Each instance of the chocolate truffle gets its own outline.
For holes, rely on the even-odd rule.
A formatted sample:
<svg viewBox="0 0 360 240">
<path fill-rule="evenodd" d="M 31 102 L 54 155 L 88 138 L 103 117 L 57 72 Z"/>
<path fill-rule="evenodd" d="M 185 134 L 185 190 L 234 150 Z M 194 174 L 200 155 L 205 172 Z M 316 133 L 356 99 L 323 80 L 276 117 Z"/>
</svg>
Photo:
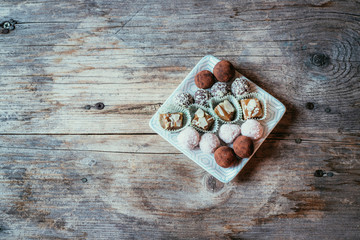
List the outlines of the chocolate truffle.
<svg viewBox="0 0 360 240">
<path fill-rule="evenodd" d="M 191 104 L 194 103 L 194 100 L 192 96 L 188 93 L 180 93 L 176 95 L 174 100 L 176 104 L 186 107 L 187 107 Z"/>
<path fill-rule="evenodd" d="M 219 146 L 220 148 L 220 141 L 219 139 L 215 134 L 211 133 L 206 133 L 200 137 L 202 138 L 201 139 L 199 143 L 200 148 L 204 153 L 208 153 L 210 154 L 214 152 Z"/>
<path fill-rule="evenodd" d="M 248 81 L 243 77 L 239 78 L 236 78 L 232 84 L 231 85 L 231 90 L 234 96 L 238 97 L 247 93 L 250 91 L 250 86 Z"/>
<path fill-rule="evenodd" d="M 241 128 L 239 125 L 235 124 L 224 124 L 219 128 L 219 132 L 218 132 L 220 139 L 224 141 L 225 143 L 229 144 L 233 142 L 237 136 L 239 136 L 241 132 Z"/>
<path fill-rule="evenodd" d="M 221 82 L 216 82 L 211 88 L 211 95 L 215 97 L 222 97 L 226 95 L 230 92 L 230 87 L 227 83 Z"/>
<path fill-rule="evenodd" d="M 199 133 L 193 128 L 192 127 L 188 127 L 181 131 L 177 137 L 179 144 L 180 145 L 185 148 L 190 149 L 190 150 L 195 148 L 199 143 L 200 137 Z"/>
<path fill-rule="evenodd" d="M 205 130 L 209 130 L 212 126 L 215 120 L 214 121 L 214 117 L 207 113 L 203 110 L 200 107 L 195 113 L 195 115 L 192 121 L 192 125 L 196 126 L 201 129 Z"/>
<path fill-rule="evenodd" d="M 262 106 L 261 105 L 260 101 L 256 98 L 252 98 L 250 99 L 241 99 L 240 102 L 243 112 L 243 116 L 244 120 L 251 118 L 259 118 L 263 116 Z"/>
<path fill-rule="evenodd" d="M 244 136 L 240 136 L 236 138 L 233 144 L 233 146 L 235 154 L 241 158 L 246 158 L 250 157 L 254 150 L 254 147 L 253 142 L 251 139 L 251 138 Z"/>
<path fill-rule="evenodd" d="M 241 129 L 242 135 L 249 137 L 253 140 L 257 140 L 261 138 L 263 134 L 264 130 L 264 127 L 257 121 L 253 119 L 248 119 L 241 125 Z"/>
<path fill-rule="evenodd" d="M 224 101 L 220 103 L 216 106 L 214 110 L 215 112 L 222 120 L 227 121 L 232 121 L 234 117 L 235 113 L 235 109 L 233 105 L 227 100 L 224 100 Z"/>
<path fill-rule="evenodd" d="M 222 60 L 216 64 L 213 70 L 213 72 L 217 80 L 221 82 L 227 82 L 233 79 L 235 75 L 235 69 L 233 65 L 228 61 L 226 60 Z"/>
<path fill-rule="evenodd" d="M 233 149 L 227 146 L 222 146 L 216 150 L 214 155 L 216 163 L 220 166 L 224 168 L 227 168 L 231 166 L 235 163 L 237 159 Z"/>
<path fill-rule="evenodd" d="M 211 97 L 209 92 L 205 90 L 201 89 L 200 89 L 196 91 L 194 96 L 195 102 L 195 103 L 203 106 L 207 106 L 208 105 L 208 101 L 210 98 Z"/>
<path fill-rule="evenodd" d="M 175 113 L 170 113 L 160 114 L 159 117 L 160 123 L 162 127 L 163 128 L 167 130 L 173 130 L 180 129 L 183 125 L 183 113 L 181 112 L 177 112 Z"/>
<path fill-rule="evenodd" d="M 195 77 L 195 83 L 198 88 L 205 89 L 209 88 L 215 83 L 215 79 L 214 74 L 207 70 L 203 70 L 199 72 L 198 72 Z"/>
</svg>

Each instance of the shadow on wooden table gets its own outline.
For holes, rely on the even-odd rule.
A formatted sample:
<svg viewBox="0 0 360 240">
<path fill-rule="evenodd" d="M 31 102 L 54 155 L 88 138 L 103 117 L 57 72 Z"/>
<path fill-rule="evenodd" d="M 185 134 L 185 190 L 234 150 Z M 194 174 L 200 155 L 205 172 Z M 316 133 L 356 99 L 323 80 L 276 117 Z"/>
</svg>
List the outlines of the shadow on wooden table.
<svg viewBox="0 0 360 240">
<path fill-rule="evenodd" d="M 241 183 L 249 181 L 252 177 L 261 163 L 262 163 L 273 156 L 273 154 L 277 152 L 279 147 L 279 141 L 284 140 L 284 136 L 288 133 L 288 130 L 296 119 L 298 115 L 297 109 L 288 102 L 267 89 L 263 89 L 268 92 L 280 101 L 286 106 L 286 111 L 283 117 L 277 125 L 272 132 L 264 142 L 257 152 L 253 157 L 245 166 L 236 177 L 232 182 L 235 183 Z M 271 151 L 266 151 L 266 157 L 260 157 L 260 155 L 263 155 L 264 148 L 264 144 L 271 145 L 270 148 L 268 145 L 267 149 L 271 149 Z M 253 79 L 255 83 L 259 82 L 256 76 L 252 75 L 250 79 Z M 271 137 L 275 135 L 279 135 L 274 139 Z"/>
<path fill-rule="evenodd" d="M 261 147 L 259 148 L 257 152 L 252 158 L 245 166 L 236 177 L 233 181 L 235 183 L 241 183 L 249 181 L 252 177 L 256 171 L 257 168 L 265 161 L 273 156 L 273 154 L 277 152 L 279 147 L 279 143 L 280 139 L 276 140 L 268 139 L 266 139 Z M 259 157 L 264 154 L 260 151 L 264 151 L 264 144 L 271 145 L 266 147 L 267 149 L 271 149 L 271 151 L 266 151 L 266 157 Z M 279 123 L 284 122 L 288 122 L 288 119 L 286 119 L 287 114 L 288 115 L 292 113 L 285 113 L 285 114 L 283 118 Z M 283 131 L 285 129 L 284 128 L 278 125 L 274 130 L 275 132 L 280 127 Z"/>
</svg>

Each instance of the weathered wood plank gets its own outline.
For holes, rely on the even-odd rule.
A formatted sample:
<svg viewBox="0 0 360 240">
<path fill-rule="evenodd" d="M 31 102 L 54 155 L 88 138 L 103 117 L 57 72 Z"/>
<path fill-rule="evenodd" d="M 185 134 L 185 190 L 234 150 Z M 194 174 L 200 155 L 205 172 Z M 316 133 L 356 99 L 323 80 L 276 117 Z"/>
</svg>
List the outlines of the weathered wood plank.
<svg viewBox="0 0 360 240">
<path fill-rule="evenodd" d="M 34 22 L 32 16 L 46 16 L 46 12 L 55 7 L 41 4 L 30 17 L 27 23 L 19 24 L 18 29 L 3 37 L 1 43 L 8 47 L 1 49 L 6 58 L 0 66 L 1 82 L 7 83 L 15 81 L 18 85 L 5 85 L 1 90 L 1 101 L 13 109 L 3 108 L 1 132 L 8 133 L 112 133 L 149 132 L 145 119 L 140 116 L 133 116 L 133 111 L 150 116 L 156 108 L 172 91 L 202 56 L 209 53 L 232 60 L 239 70 L 284 102 L 288 109 L 295 126 L 312 126 L 307 131 L 349 132 L 353 135 L 359 129 L 356 125 L 359 114 L 358 108 L 359 70 L 359 17 L 356 13 L 356 3 L 296 4 L 289 2 L 281 4 L 270 2 L 247 5 L 243 10 L 228 4 L 224 9 L 219 7 L 193 6 L 192 1 L 179 6 L 161 6 L 161 2 L 145 8 L 134 17 L 127 15 L 140 6 L 128 3 L 120 4 L 112 2 L 108 5 L 92 4 L 79 1 L 79 9 L 89 9 L 94 14 L 79 21 L 76 9 L 69 9 L 70 3 L 57 4 L 59 11 L 64 7 L 64 14 L 78 19 L 75 23 L 65 16 L 53 14 L 52 21 Z M 103 101 L 110 109 L 94 116 L 91 111 L 83 112 L 81 106 Z M 325 53 L 331 61 L 325 66 L 314 66 L 309 60 L 314 53 Z M 146 129 L 125 125 L 131 118 Z M 116 25 L 124 18 L 132 20 L 119 30 Z M 312 102 L 316 105 L 313 111 L 303 110 L 307 102 Z M 102 8 L 109 10 L 110 6 L 116 14 L 103 16 Z M 203 18 L 205 14 L 216 14 L 219 18 Z M 14 15 L 27 10 L 14 8 Z M 287 132 L 302 132 L 306 130 L 291 129 Z M 348 114 L 353 116 L 351 123 L 346 121 Z M 63 124 L 63 119 L 72 116 L 67 124 Z M 110 114 L 123 112 L 121 116 Z M 182 21 L 177 20 L 174 16 L 181 17 Z M 140 101 L 132 101 L 135 96 Z M 12 106 L 22 106 L 20 110 Z M 285 126 L 293 122 L 285 121 Z M 290 14 L 288 10 L 297 10 Z M 338 21 L 345 17 L 347 21 Z M 311 7 L 305 11 L 304 6 Z M 30 10 L 35 6 L 29 5 Z M 321 128 L 325 124 L 327 129 Z"/>
<path fill-rule="evenodd" d="M 271 1 L 216 2 L 190 1 L 172 2 L 73 0 L 40 2 L 33 0 L 22 1 L 2 0 L 0 4 L 1 21 L 12 18 L 18 20 L 15 31 L 0 35 L 0 123 L 0 239 L 190 239 L 259 239 L 263 238 L 286 239 L 355 239 L 359 234 L 359 189 L 360 85 L 360 6 L 358 1 Z M 237 69 L 283 102 L 288 109 L 283 119 L 241 174 L 232 182 L 224 185 L 216 181 L 148 128 L 148 121 L 159 106 L 171 93 L 201 57 L 208 54 L 231 60 Z M 318 169 L 334 172 L 334 177 L 315 178 L 313 172 Z M 85 110 L 84 105 L 105 102 L 104 110 Z"/>
<path fill-rule="evenodd" d="M 137 152 L 134 146 L 153 142 L 156 136 L 142 136 L 142 142 L 132 135 L 124 145 L 120 139 L 102 142 L 105 148 L 118 146 L 122 150 L 129 149 L 130 153 L 105 152 L 96 150 L 91 146 L 83 146 L 82 137 L 76 136 L 37 136 L 26 140 L 30 146 L 32 141 L 36 147 L 47 142 L 53 149 L 49 150 L 22 148 L 24 139 L 18 138 L 14 143 L 15 148 L 2 149 L 0 158 L 3 164 L 0 174 L 2 182 L 1 190 L 4 201 L 0 202 L 2 219 L 7 219 L 0 234 L 33 238 L 51 236 L 61 236 L 67 238 L 80 237 L 86 233 L 86 238 L 106 239 L 110 237 L 123 238 L 147 234 L 153 238 L 164 236 L 186 238 L 193 236 L 204 238 L 227 235 L 232 237 L 255 236 L 262 238 L 259 234 L 274 226 L 278 229 L 286 229 L 282 232 L 271 232 L 274 238 L 289 238 L 301 233 L 304 238 L 312 238 L 326 234 L 330 235 L 341 234 L 346 238 L 355 237 L 358 230 L 359 192 L 352 190 L 358 187 L 359 165 L 358 157 L 359 149 L 357 145 L 340 145 L 336 143 L 323 143 L 303 142 L 299 144 L 288 140 L 266 141 L 262 148 L 237 179 L 214 190 L 206 187 L 208 175 L 182 154 L 166 154 L 161 146 L 158 151 L 151 145 L 143 147 L 150 150 Z M 313 173 L 318 168 L 335 173 L 333 177 L 314 178 Z M 353 224 L 345 228 L 345 222 L 337 221 L 338 226 L 334 228 L 327 228 L 336 219 L 352 220 Z M 26 230 L 42 228 L 42 233 Z M 161 155 L 149 154 L 153 151 L 163 152 Z M 100 236 L 98 231 L 108 232 Z M 15 229 L 21 223 L 23 228 Z M 255 235 L 247 235 L 248 230 Z M 73 140 L 66 142 L 65 137 Z"/>
</svg>

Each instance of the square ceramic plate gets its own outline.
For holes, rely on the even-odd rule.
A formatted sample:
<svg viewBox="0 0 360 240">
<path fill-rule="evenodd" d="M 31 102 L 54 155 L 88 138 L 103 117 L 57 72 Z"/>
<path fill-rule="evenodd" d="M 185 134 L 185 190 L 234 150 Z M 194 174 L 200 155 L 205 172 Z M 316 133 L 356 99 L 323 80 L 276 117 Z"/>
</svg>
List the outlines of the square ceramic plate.
<svg viewBox="0 0 360 240">
<path fill-rule="evenodd" d="M 159 116 L 160 108 L 151 119 L 148 125 L 158 134 L 196 163 L 220 181 L 226 183 L 232 180 L 243 168 L 255 153 L 267 137 L 283 116 L 286 110 L 285 106 L 279 101 L 271 95 L 259 87 L 251 81 L 247 79 L 250 83 L 251 88 L 251 92 L 255 92 L 261 95 L 267 103 L 267 117 L 263 120 L 260 121 L 264 128 L 264 133 L 262 138 L 254 142 L 254 152 L 252 156 L 243 159 L 237 164 L 229 168 L 223 168 L 216 164 L 214 157 L 214 154 L 205 154 L 198 148 L 191 150 L 183 148 L 178 144 L 177 137 L 178 133 L 171 133 L 162 129 L 159 123 Z M 201 59 L 198 63 L 176 89 L 165 102 L 163 105 L 168 105 L 179 92 L 188 92 L 193 96 L 198 89 L 195 84 L 194 80 L 195 76 L 199 71 L 208 70 L 212 72 L 214 67 L 220 60 L 213 56 L 209 55 Z M 242 76 L 240 73 L 236 72 L 236 77 Z M 243 122 L 239 122 L 240 126 Z"/>
</svg>

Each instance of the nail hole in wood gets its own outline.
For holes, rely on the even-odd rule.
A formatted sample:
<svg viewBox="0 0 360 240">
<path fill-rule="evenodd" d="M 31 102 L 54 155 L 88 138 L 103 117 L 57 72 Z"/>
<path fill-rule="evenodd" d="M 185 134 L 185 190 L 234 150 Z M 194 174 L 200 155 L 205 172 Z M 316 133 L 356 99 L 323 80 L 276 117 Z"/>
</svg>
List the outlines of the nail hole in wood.
<svg viewBox="0 0 360 240">
<path fill-rule="evenodd" d="M 91 109 L 91 105 L 86 105 L 84 108 L 87 110 Z"/>
<path fill-rule="evenodd" d="M 317 170 L 314 172 L 314 176 L 317 177 L 322 177 L 324 174 L 325 173 L 321 170 Z"/>
<path fill-rule="evenodd" d="M 95 108 L 99 110 L 100 110 L 104 109 L 105 105 L 103 104 L 105 103 L 99 102 L 95 104 Z"/>
<path fill-rule="evenodd" d="M 300 144 L 302 141 L 302 139 L 298 138 L 294 140 L 296 141 L 295 142 L 298 144 Z"/>
<path fill-rule="evenodd" d="M 330 113 L 331 111 L 332 110 L 328 107 L 324 109 L 326 110 L 325 111 L 326 113 Z"/>
<path fill-rule="evenodd" d="M 310 102 L 309 102 L 307 103 L 306 104 L 306 108 L 310 110 L 314 109 L 314 104 Z"/>
<path fill-rule="evenodd" d="M 84 183 L 86 183 L 88 181 L 87 178 L 83 178 L 80 180 Z"/>
</svg>

